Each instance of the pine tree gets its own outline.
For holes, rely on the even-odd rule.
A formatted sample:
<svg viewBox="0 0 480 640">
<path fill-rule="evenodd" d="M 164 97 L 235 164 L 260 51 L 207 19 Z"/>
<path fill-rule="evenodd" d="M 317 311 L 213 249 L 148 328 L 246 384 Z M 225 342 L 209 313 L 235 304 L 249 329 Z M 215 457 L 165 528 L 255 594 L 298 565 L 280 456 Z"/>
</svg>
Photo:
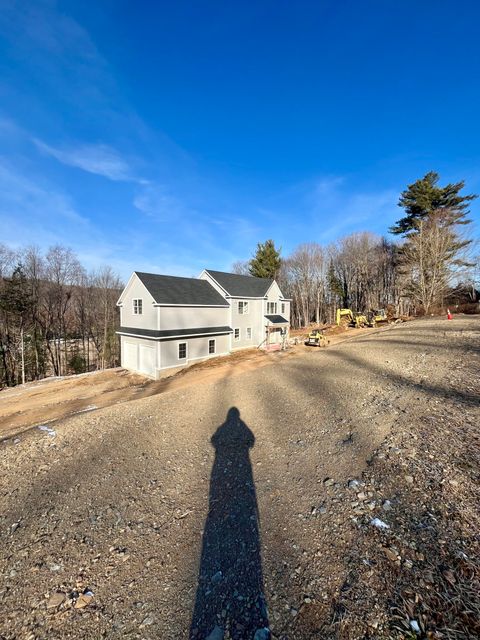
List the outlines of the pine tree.
<svg viewBox="0 0 480 640">
<path fill-rule="evenodd" d="M 276 279 L 278 276 L 281 264 L 280 251 L 275 248 L 274 241 L 270 239 L 263 243 L 258 243 L 256 252 L 254 256 L 250 261 L 249 266 L 249 271 L 252 276 Z"/>
<path fill-rule="evenodd" d="M 431 171 L 422 178 L 411 184 L 401 194 L 398 204 L 407 214 L 402 218 L 390 229 L 391 233 L 398 235 L 405 235 L 418 229 L 420 222 L 435 213 L 437 215 L 442 211 L 444 220 L 449 226 L 457 224 L 464 225 L 472 222 L 467 218 L 469 203 L 478 197 L 475 195 L 460 195 L 460 191 L 464 188 L 466 182 L 450 183 L 443 187 L 438 186 L 439 174 Z"/>
<path fill-rule="evenodd" d="M 464 250 L 472 243 L 460 230 L 472 221 L 467 218 L 469 203 L 478 196 L 459 194 L 465 185 L 464 181 L 448 184 L 444 187 L 438 186 L 439 176 L 436 172 L 429 172 L 421 179 L 410 185 L 401 194 L 398 205 L 404 209 L 406 213 L 390 230 L 393 234 L 402 235 L 405 240 L 399 250 L 401 270 L 406 277 L 405 284 L 405 293 L 427 312 L 441 301 L 452 281 L 461 277 L 460 268 L 469 266 Z"/>
</svg>

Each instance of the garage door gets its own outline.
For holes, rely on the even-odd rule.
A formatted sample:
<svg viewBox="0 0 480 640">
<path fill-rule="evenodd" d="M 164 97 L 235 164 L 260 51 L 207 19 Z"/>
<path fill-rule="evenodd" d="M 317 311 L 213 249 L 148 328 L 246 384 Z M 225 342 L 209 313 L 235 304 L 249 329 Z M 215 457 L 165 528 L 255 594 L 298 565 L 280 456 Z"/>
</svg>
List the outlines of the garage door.
<svg viewBox="0 0 480 640">
<path fill-rule="evenodd" d="M 155 376 L 155 348 L 150 346 L 139 345 L 139 370 L 143 373 L 150 376 Z"/>
<path fill-rule="evenodd" d="M 137 345 L 133 343 L 123 341 L 123 366 L 127 369 L 134 370 L 134 371 L 138 370 L 137 355 Z"/>
</svg>

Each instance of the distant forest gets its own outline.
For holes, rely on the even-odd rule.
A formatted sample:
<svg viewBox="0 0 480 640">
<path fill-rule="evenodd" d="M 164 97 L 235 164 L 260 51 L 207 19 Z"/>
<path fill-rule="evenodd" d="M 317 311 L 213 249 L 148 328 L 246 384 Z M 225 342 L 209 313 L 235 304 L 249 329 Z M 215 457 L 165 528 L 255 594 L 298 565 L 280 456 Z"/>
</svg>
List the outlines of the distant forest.
<svg viewBox="0 0 480 640">
<path fill-rule="evenodd" d="M 44 254 L 34 247 L 28 247 L 18 252 L 0 244 L 0 386 L 8 386 L 53 375 L 60 376 L 117 366 L 119 362 L 119 345 L 116 333 L 119 315 L 116 304 L 123 286 L 121 280 L 109 266 L 94 272 L 88 273 L 71 249 L 55 245 Z"/>
</svg>

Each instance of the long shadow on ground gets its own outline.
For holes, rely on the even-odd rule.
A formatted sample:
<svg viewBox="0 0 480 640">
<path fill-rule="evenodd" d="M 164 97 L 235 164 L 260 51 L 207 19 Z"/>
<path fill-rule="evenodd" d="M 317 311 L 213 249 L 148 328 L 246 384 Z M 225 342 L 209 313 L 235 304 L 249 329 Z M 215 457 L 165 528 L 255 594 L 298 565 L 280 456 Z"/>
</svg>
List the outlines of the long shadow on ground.
<svg viewBox="0 0 480 640">
<path fill-rule="evenodd" d="M 249 452 L 255 441 L 253 433 L 241 419 L 239 410 L 233 406 L 228 412 L 225 422 L 217 429 L 211 440 L 216 452 L 210 480 L 209 509 L 204 530 L 196 599 L 189 638 L 219 640 L 227 636 L 235 640 L 251 638 L 269 638 L 268 621 L 263 586 L 258 508 Z"/>
</svg>

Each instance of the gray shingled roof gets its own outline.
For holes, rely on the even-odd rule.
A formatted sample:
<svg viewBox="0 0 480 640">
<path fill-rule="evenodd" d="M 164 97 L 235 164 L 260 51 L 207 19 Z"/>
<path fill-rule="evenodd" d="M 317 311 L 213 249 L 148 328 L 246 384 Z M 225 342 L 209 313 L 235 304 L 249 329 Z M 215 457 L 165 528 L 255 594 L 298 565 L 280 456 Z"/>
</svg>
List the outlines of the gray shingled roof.
<svg viewBox="0 0 480 640">
<path fill-rule="evenodd" d="M 283 317 L 284 316 L 278 315 L 265 315 L 265 319 L 266 318 L 273 324 L 288 324 L 288 320 Z"/>
<path fill-rule="evenodd" d="M 273 282 L 273 279 L 261 278 L 250 276 L 234 274 L 210 270 L 206 270 L 212 277 L 230 296 L 241 297 L 264 297 Z"/>
<path fill-rule="evenodd" d="M 234 330 L 227 326 L 219 326 L 215 327 L 189 328 L 162 330 L 147 329 L 127 327 L 120 327 L 116 333 L 123 335 L 140 336 L 148 338 L 164 340 L 179 337 L 218 335 L 232 333 Z"/>
<path fill-rule="evenodd" d="M 226 301 L 214 288 L 210 283 L 205 280 L 194 278 L 189 278 L 152 274 L 140 272 L 135 272 L 154 299 L 157 304 L 192 305 L 205 305 L 228 306 Z"/>
</svg>

